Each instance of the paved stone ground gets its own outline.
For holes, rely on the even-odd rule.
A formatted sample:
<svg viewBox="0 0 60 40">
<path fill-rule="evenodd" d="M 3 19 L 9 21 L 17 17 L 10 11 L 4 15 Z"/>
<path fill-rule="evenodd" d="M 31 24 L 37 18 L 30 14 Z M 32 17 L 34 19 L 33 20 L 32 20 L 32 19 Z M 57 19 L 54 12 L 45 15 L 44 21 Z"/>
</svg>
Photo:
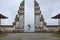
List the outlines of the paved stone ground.
<svg viewBox="0 0 60 40">
<path fill-rule="evenodd" d="M 11 34 L 5 37 L 0 38 L 0 40 L 60 40 L 60 38 L 54 37 L 47 33 L 14 33 L 12 34 Z"/>
</svg>

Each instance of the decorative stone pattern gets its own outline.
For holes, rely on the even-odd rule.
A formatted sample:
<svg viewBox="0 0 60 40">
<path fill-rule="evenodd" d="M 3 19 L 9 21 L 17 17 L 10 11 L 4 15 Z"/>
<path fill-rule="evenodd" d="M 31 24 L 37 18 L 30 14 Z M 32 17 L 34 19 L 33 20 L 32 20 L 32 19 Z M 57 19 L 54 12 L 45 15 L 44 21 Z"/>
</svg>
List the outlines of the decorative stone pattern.
<svg viewBox="0 0 60 40">
<path fill-rule="evenodd" d="M 44 29 L 45 24 L 44 23 L 44 19 L 42 14 L 41 16 L 41 11 L 39 5 L 36 0 L 34 2 L 34 10 L 35 8 L 34 12 L 35 11 L 34 15 L 35 13 L 34 18 L 35 16 L 34 22 L 35 20 L 35 32 L 40 31 L 42 29 Z"/>
<path fill-rule="evenodd" d="M 15 22 L 13 24 L 15 28 L 15 31 L 22 32 L 24 32 L 24 1 L 22 1 L 19 7 L 18 14 L 17 16 L 16 14 Z"/>
<path fill-rule="evenodd" d="M 42 29 L 44 29 L 45 25 L 44 22 L 45 24 L 44 19 L 42 14 L 41 16 L 41 11 L 39 5 L 36 0 L 34 0 L 34 20 L 35 32 L 36 30 L 39 31 Z M 16 15 L 15 21 L 13 25 L 14 25 L 16 31 L 17 30 L 22 31 L 23 30 L 24 32 L 24 7 L 25 9 L 24 4 L 25 1 L 23 0 L 20 4 L 20 6 L 18 11 L 18 15 Z"/>
</svg>

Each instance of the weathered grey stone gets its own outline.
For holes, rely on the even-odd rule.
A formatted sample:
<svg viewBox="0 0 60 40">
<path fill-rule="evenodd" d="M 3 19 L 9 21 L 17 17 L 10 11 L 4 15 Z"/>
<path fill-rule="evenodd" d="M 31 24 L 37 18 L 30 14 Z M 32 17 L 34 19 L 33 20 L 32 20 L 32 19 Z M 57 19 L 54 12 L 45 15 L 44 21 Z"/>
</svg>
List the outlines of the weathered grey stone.
<svg viewBox="0 0 60 40">
<path fill-rule="evenodd" d="M 51 36 L 51 34 L 47 33 L 15 33 L 11 34 L 5 37 L 0 38 L 0 40 L 60 40 L 60 38 Z"/>
</svg>

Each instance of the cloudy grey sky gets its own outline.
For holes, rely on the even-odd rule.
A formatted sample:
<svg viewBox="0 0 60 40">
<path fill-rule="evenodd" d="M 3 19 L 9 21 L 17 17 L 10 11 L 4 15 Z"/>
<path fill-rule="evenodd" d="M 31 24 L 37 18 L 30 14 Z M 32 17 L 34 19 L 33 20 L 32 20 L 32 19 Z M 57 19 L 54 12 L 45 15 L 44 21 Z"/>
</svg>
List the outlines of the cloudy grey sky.
<svg viewBox="0 0 60 40">
<path fill-rule="evenodd" d="M 51 25 L 57 24 L 57 20 L 51 19 L 51 17 L 59 13 L 60 13 L 60 0 L 38 0 L 36 1 L 40 4 L 39 5 L 42 12 L 41 14 L 43 14 L 44 18 L 48 25 L 50 25 L 53 24 Z M 2 24 L 8 24 L 8 25 L 12 24 L 13 20 L 14 21 L 16 14 L 19 14 L 17 13 L 21 2 L 23 1 L 21 0 L 0 0 L 0 13 L 8 17 L 8 19 L 2 20 Z"/>
<path fill-rule="evenodd" d="M 33 33 L 34 29 L 34 0 L 25 0 L 25 16 L 24 14 L 25 18 L 25 23 L 24 21 L 25 25 L 24 23 L 25 29 L 26 32 L 31 32 L 32 31 Z M 28 29 L 29 29 L 28 25 L 32 26 L 31 27 L 29 31 Z"/>
</svg>

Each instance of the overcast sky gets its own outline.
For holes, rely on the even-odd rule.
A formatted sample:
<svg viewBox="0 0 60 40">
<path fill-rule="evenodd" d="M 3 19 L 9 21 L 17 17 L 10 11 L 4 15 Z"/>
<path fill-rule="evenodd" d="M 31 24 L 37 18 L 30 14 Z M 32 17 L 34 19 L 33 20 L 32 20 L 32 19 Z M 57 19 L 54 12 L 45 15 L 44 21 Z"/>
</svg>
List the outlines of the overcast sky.
<svg viewBox="0 0 60 40">
<path fill-rule="evenodd" d="M 37 2 L 38 2 L 42 13 L 40 13 L 44 16 L 45 22 L 49 25 L 50 25 L 53 24 L 51 25 L 57 24 L 57 20 L 55 20 L 50 18 L 58 14 L 59 12 L 60 14 L 60 0 L 37 0 Z M 19 7 L 21 2 L 23 1 L 21 0 L 0 0 L 0 13 L 8 17 L 8 19 L 2 20 L 2 24 L 3 24 L 7 25 L 5 24 L 9 25 L 12 24 L 13 20 L 14 21 L 16 14 L 18 14 Z"/>
</svg>

